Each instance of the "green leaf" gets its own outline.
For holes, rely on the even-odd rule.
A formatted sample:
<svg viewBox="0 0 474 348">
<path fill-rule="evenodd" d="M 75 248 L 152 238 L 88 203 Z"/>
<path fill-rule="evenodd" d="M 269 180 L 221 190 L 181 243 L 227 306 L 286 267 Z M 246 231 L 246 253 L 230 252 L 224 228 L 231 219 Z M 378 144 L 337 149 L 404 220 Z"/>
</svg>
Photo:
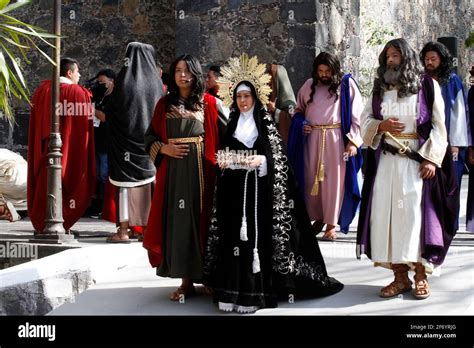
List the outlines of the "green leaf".
<svg viewBox="0 0 474 348">
<path fill-rule="evenodd" d="M 20 80 L 23 86 L 26 87 L 26 83 L 23 77 L 20 66 L 18 64 L 14 56 L 10 50 L 4 45 L 0 42 L 0 44 L 9 57 Z"/>
<path fill-rule="evenodd" d="M 0 14 L 8 13 L 9 12 L 24 6 L 31 3 L 31 0 L 23 0 L 10 5 L 0 10 Z"/>
<path fill-rule="evenodd" d="M 22 97 L 30 103 L 28 95 L 30 90 L 26 87 L 28 86 L 23 87 L 15 76 L 15 75 L 11 70 L 11 69 L 7 67 L 11 76 L 12 80 L 18 91 L 18 92 L 13 88 L 11 89 L 13 94 L 19 99 L 23 98 Z M 23 78 L 22 74 L 21 77 Z"/>
<path fill-rule="evenodd" d="M 0 37 L 1 39 L 6 41 L 15 46 L 20 48 L 27 49 L 30 47 L 22 45 L 20 43 L 5 36 L 0 34 Z"/>
<path fill-rule="evenodd" d="M 9 0 L 0 0 L 0 10 L 2 10 L 9 4 Z"/>
<path fill-rule="evenodd" d="M 0 50 L 0 72 L 3 75 L 5 83 L 5 87 L 8 91 L 9 87 L 10 75 L 9 75 L 6 61 L 4 56 L 2 52 Z"/>
<path fill-rule="evenodd" d="M 57 64 L 44 52 L 30 39 L 30 41 L 38 52 L 44 56 L 49 62 L 54 66 Z"/>
<path fill-rule="evenodd" d="M 0 0 L 0 118 L 6 118 L 10 121 L 14 121 L 14 115 L 11 103 L 12 98 L 24 99 L 30 102 L 29 91 L 25 77 L 24 78 L 22 67 L 17 60 L 20 55 L 22 58 L 22 62 L 31 63 L 26 53 L 30 50 L 35 50 L 45 57 L 51 64 L 55 65 L 55 62 L 42 50 L 37 45 L 38 40 L 40 40 L 49 46 L 55 48 L 54 43 L 48 42 L 52 39 L 58 38 L 58 36 L 50 33 L 41 28 L 35 26 L 21 21 L 7 14 L 10 12 L 32 3 L 32 0 L 19 0 L 12 4 L 7 0 Z"/>
</svg>

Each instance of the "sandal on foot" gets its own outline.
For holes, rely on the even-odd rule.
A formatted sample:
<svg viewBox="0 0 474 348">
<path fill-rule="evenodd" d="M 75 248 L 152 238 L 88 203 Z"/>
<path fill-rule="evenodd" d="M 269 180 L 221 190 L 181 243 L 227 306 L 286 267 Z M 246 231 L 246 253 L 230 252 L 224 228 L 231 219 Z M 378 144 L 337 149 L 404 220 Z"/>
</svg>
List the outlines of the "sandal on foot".
<svg viewBox="0 0 474 348">
<path fill-rule="evenodd" d="M 106 241 L 108 243 L 122 243 L 127 244 L 131 243 L 131 241 L 128 237 L 124 238 L 117 233 L 107 238 Z"/>
<path fill-rule="evenodd" d="M 381 289 L 380 292 L 379 296 L 383 298 L 390 298 L 398 295 L 404 293 L 408 292 L 412 290 L 412 282 L 406 283 L 398 281 L 394 281 L 387 286 Z"/>
<path fill-rule="evenodd" d="M 335 230 L 333 228 L 332 230 L 326 231 L 322 238 L 320 239 L 323 241 L 336 241 L 337 239 L 337 235 Z"/>
<path fill-rule="evenodd" d="M 181 286 L 177 288 L 174 292 L 171 293 L 169 299 L 172 301 L 180 301 L 182 297 L 186 298 L 191 296 L 195 294 L 195 290 L 194 285 L 188 286 L 186 287 L 182 285 Z"/>
<path fill-rule="evenodd" d="M 415 285 L 414 294 L 415 298 L 420 299 L 425 299 L 429 297 L 430 295 L 429 285 L 426 278 L 418 280 L 417 280 L 415 275 Z"/>
</svg>

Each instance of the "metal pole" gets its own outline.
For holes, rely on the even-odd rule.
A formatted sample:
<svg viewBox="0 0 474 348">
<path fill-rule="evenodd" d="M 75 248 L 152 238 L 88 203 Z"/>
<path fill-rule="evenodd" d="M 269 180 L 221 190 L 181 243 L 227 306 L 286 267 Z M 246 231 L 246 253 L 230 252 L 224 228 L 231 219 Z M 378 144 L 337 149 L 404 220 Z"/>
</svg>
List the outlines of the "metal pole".
<svg viewBox="0 0 474 348">
<path fill-rule="evenodd" d="M 61 161 L 62 155 L 61 150 L 62 144 L 59 124 L 60 120 L 59 109 L 55 107 L 59 104 L 59 99 L 60 91 L 59 78 L 61 41 L 59 36 L 61 35 L 61 0 L 54 0 L 54 33 L 57 37 L 55 39 L 55 47 L 53 50 L 53 59 L 56 65 L 53 68 L 51 92 L 52 97 L 51 112 L 51 132 L 49 142 L 49 146 L 47 170 L 47 196 L 46 207 L 45 228 L 42 232 L 35 235 L 34 242 L 59 244 L 65 241 L 70 241 L 74 239 L 73 235 L 66 234 L 63 226 L 62 203 L 62 181 L 61 174 L 62 168 Z"/>
</svg>

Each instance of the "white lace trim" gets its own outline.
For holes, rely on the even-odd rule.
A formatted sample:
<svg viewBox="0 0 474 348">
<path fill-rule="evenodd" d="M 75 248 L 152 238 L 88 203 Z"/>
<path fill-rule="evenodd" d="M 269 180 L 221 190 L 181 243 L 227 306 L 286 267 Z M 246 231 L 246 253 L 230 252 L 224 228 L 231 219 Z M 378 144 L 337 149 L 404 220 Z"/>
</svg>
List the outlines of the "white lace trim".
<svg viewBox="0 0 474 348">
<path fill-rule="evenodd" d="M 219 302 L 218 301 L 218 306 L 219 310 L 226 312 L 230 312 L 235 311 L 242 314 L 247 314 L 256 312 L 260 307 L 256 306 L 243 306 L 231 303 Z"/>
</svg>

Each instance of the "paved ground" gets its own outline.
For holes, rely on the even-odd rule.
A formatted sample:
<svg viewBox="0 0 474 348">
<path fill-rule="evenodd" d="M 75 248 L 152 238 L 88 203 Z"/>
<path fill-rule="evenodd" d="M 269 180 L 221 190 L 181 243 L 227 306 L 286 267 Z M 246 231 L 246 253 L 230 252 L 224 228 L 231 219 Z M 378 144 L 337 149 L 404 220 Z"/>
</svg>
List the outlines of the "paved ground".
<svg viewBox="0 0 474 348">
<path fill-rule="evenodd" d="M 474 314 L 473 296 L 474 292 L 474 235 L 464 232 L 465 225 L 461 224 L 461 229 L 454 241 L 442 270 L 441 276 L 429 278 L 433 296 L 423 301 L 415 300 L 410 293 L 389 300 L 378 298 L 378 290 L 392 280 L 391 272 L 382 268 L 374 268 L 368 259 L 355 260 L 355 233 L 351 232 L 347 235 L 338 234 L 338 242 L 321 242 L 320 246 L 326 262 L 329 274 L 346 284 L 343 291 L 330 297 L 319 299 L 300 301 L 293 303 L 284 302 L 276 309 L 259 310 L 255 315 L 461 315 Z M 209 297 L 201 295 L 187 299 L 185 303 L 175 303 L 168 300 L 168 294 L 180 284 L 179 280 L 158 277 L 148 263 L 145 251 L 137 241 L 127 246 L 131 252 L 123 254 L 124 266 L 102 278 L 93 286 L 77 297 L 74 303 L 67 303 L 51 312 L 50 315 L 212 315 L 219 313 Z M 80 246 L 100 245 L 106 248 L 110 247 L 102 236 L 112 233 L 115 229 L 113 224 L 99 220 L 83 219 L 73 228 L 81 234 Z M 0 237 L 23 239 L 31 236 L 31 223 L 27 219 L 14 223 L 0 222 Z M 467 193 L 463 190 L 462 205 L 464 210 Z M 464 222 L 465 211 L 461 211 L 461 221 Z"/>
</svg>

